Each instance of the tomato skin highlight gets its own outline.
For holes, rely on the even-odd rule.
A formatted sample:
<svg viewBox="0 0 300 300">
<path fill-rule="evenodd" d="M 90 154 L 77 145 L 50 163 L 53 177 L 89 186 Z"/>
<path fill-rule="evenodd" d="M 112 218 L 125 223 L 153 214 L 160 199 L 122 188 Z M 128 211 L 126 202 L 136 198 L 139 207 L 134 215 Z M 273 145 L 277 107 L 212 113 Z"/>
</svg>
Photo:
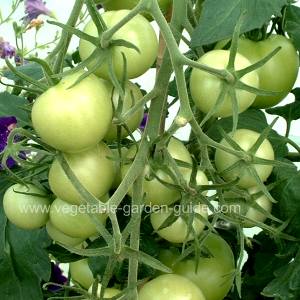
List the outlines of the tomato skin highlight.
<svg viewBox="0 0 300 300">
<path fill-rule="evenodd" d="M 166 275 L 161 275 L 152 280 L 147 282 L 141 289 L 139 292 L 138 300 L 142 300 L 196 300 L 206 300 L 202 292 L 194 283 L 182 276 L 174 274 L 164 274 Z"/>
<path fill-rule="evenodd" d="M 3 197 L 3 207 L 5 214 L 9 221 L 15 225 L 20 228 L 29 230 L 33 229 L 37 229 L 43 226 L 47 223 L 49 216 L 49 212 L 50 202 L 45 191 L 29 183 L 27 186 L 19 184 L 14 184 L 7 189 Z M 28 193 L 27 195 L 21 193 Z M 37 194 L 35 195 L 30 195 L 28 194 Z"/>
<path fill-rule="evenodd" d="M 271 35 L 268 39 L 256 42 L 243 38 L 239 39 L 238 52 L 240 53 L 249 59 L 252 64 L 262 59 L 278 47 L 282 49 L 264 65 L 256 70 L 260 78 L 260 89 L 271 91 L 282 92 L 278 95 L 272 96 L 257 96 L 252 106 L 258 108 L 267 108 L 276 105 L 286 97 L 293 87 L 297 78 L 299 67 L 299 57 L 293 43 L 287 38 L 281 35 Z"/>
<path fill-rule="evenodd" d="M 195 104 L 202 112 L 207 113 L 212 109 L 217 101 L 221 91 L 223 82 L 222 80 L 215 76 L 199 69 L 194 68 L 191 73 L 190 82 L 190 89 L 193 100 Z M 212 50 L 203 55 L 198 61 L 198 63 L 217 69 L 226 69 L 229 58 L 229 51 L 225 50 Z M 236 96 L 238 107 L 238 113 L 245 111 L 254 101 L 256 95 L 240 89 L 236 89 Z M 227 93 L 222 104 L 215 113 L 214 116 L 219 117 L 227 117 L 232 115 L 232 101 L 229 93 Z M 257 88 L 259 85 L 259 77 L 256 71 L 252 71 L 244 76 L 240 80 L 244 83 Z M 237 54 L 235 62 L 235 70 L 243 69 L 251 65 L 248 59 L 240 54 Z"/>
<path fill-rule="evenodd" d="M 101 142 L 98 145 L 86 151 L 70 154 L 64 154 L 64 156 L 72 170 L 82 184 L 90 193 L 99 198 L 108 192 L 112 185 L 115 176 L 114 163 L 110 158 L 112 157 L 112 153 L 105 143 Z M 53 193 L 62 200 L 72 204 L 80 204 L 85 203 L 68 178 L 57 159 L 55 159 L 52 164 L 50 169 L 48 178 L 50 187 Z"/>
<path fill-rule="evenodd" d="M 235 180 L 238 176 L 240 180 L 237 184 L 241 187 L 245 188 L 249 188 L 257 185 L 256 181 L 252 174 L 244 167 L 237 167 L 227 172 L 225 172 L 221 175 L 228 181 Z M 260 134 L 254 131 L 246 129 L 237 129 L 232 138 L 243 150 L 248 151 L 254 145 L 258 138 L 259 138 Z M 215 153 L 215 161 L 216 167 L 219 172 L 222 172 L 235 163 L 240 159 L 237 157 L 222 150 L 217 149 Z M 256 152 L 255 155 L 257 157 L 269 160 L 274 160 L 275 156 L 273 148 L 270 142 L 266 138 Z M 254 164 L 253 166 L 262 182 L 266 181 L 273 169 L 273 165 L 264 165 Z M 225 146 L 230 147 L 228 143 L 223 139 L 220 143 Z"/>
<path fill-rule="evenodd" d="M 87 208 L 81 205 L 80 207 L 75 205 L 70 204 L 58 198 L 55 199 L 50 208 L 50 220 L 52 224 L 62 232 L 67 235 L 76 238 L 83 238 L 85 239 L 96 234 L 97 232 L 96 226 L 92 220 L 87 213 Z M 107 216 L 105 213 L 100 213 L 95 213 L 95 215 L 99 221 L 105 224 Z"/>
<path fill-rule="evenodd" d="M 128 81 L 125 85 L 125 96 L 123 100 L 122 114 L 126 112 L 131 108 L 139 101 L 143 98 L 143 96 L 138 86 Z M 129 130 L 133 132 L 137 129 L 141 122 L 143 118 L 144 108 L 142 107 L 134 113 L 125 123 Z M 114 111 L 117 109 L 119 101 L 122 101 L 119 98 L 119 94 L 116 90 L 111 83 L 107 82 L 107 86 L 110 93 L 112 97 L 112 102 L 114 107 Z M 106 134 L 104 138 L 105 140 L 110 142 L 112 141 L 116 141 L 118 137 L 117 132 L 117 125 L 113 124 L 112 123 Z M 122 126 L 121 129 L 120 139 L 126 138 L 129 134 L 127 130 Z"/>
<path fill-rule="evenodd" d="M 155 32 L 148 20 L 141 15 L 137 15 L 127 23 L 113 35 L 113 40 L 122 39 L 127 41 L 135 45 L 139 49 L 140 53 L 135 49 L 128 48 L 123 46 L 114 46 L 111 50 L 114 72 L 118 79 L 122 79 L 124 71 L 124 62 L 122 52 L 123 52 L 126 58 L 127 66 L 127 79 L 135 78 L 145 73 L 154 63 L 158 53 L 158 40 Z M 116 24 L 130 12 L 129 10 L 119 10 L 117 11 L 109 11 L 102 14 L 102 17 L 109 29 Z M 79 45 L 79 53 L 82 60 L 87 59 L 95 49 L 94 45 L 87 41 L 82 39 Z M 106 58 L 103 63 L 94 73 L 98 76 L 106 79 L 110 79 L 109 72 L 108 61 Z M 98 36 L 97 28 L 92 20 L 84 27 L 84 32 L 93 36 Z M 88 66 L 88 69 L 95 65 L 95 61 Z"/>
<path fill-rule="evenodd" d="M 203 244 L 213 256 L 208 258 L 202 257 L 199 258 L 199 263 L 196 273 L 196 261 L 193 259 L 187 259 L 176 264 L 173 269 L 175 273 L 187 278 L 196 284 L 201 289 L 206 300 L 223 300 L 231 288 L 233 283 L 234 277 L 235 263 L 233 254 L 231 249 L 227 242 L 218 235 L 210 233 Z"/>
<path fill-rule="evenodd" d="M 64 152 L 74 153 L 83 151 L 94 146 L 103 139 L 111 123 L 112 117 L 112 107 L 109 93 L 106 87 L 105 82 L 94 75 L 89 76 L 76 85 L 70 88 L 84 71 L 63 78 L 56 86 L 50 88 L 36 99 L 32 108 L 32 122 L 35 130 L 45 143 L 57 149 Z"/>
</svg>

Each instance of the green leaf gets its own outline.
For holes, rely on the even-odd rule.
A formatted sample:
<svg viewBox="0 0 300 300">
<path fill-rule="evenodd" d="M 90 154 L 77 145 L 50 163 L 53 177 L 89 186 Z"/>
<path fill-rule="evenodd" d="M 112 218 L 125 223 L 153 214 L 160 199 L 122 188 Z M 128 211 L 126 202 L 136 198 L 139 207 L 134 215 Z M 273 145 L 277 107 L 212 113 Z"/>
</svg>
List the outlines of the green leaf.
<svg viewBox="0 0 300 300">
<path fill-rule="evenodd" d="M 3 212 L 2 202 L 1 200 L 0 215 L 0 279 L 1 300 L 30 300 L 28 299 L 42 300 L 43 296 L 41 286 L 42 281 L 48 281 L 51 274 L 51 266 L 49 256 L 45 249 L 51 241 L 48 239 L 45 229 L 26 231 L 18 228 L 11 223 L 7 222 Z"/>
<path fill-rule="evenodd" d="M 280 16 L 282 7 L 287 4 L 287 0 L 205 0 L 203 6 L 203 10 L 199 22 L 192 35 L 192 42 L 191 40 L 192 47 L 198 47 L 203 45 L 207 45 L 232 36 L 235 27 L 242 12 L 246 11 L 246 14 L 244 22 L 241 28 L 241 34 L 248 31 L 262 27 L 266 23 L 268 23 L 272 16 Z"/>
<path fill-rule="evenodd" d="M 24 73 L 25 75 L 29 76 L 33 79 L 38 80 L 44 77 L 44 74 L 42 68 L 39 64 L 35 63 L 27 63 L 29 64 L 24 64 L 26 65 L 16 67 L 16 69 L 20 72 Z M 3 72 L 3 76 L 11 80 L 15 81 L 19 81 L 21 79 L 14 74 L 14 73 L 9 70 L 7 70 Z"/>
<path fill-rule="evenodd" d="M 288 121 L 294 120 L 298 120 L 300 117 L 300 88 L 295 88 L 292 92 L 295 96 L 295 101 L 292 103 L 283 106 L 279 106 L 272 108 L 267 109 L 266 112 L 273 115 L 277 115 L 282 117 Z M 299 25 L 300 27 L 300 22 Z"/>
<path fill-rule="evenodd" d="M 268 125 L 267 120 L 265 114 L 261 110 L 253 109 L 248 109 L 248 110 L 240 114 L 239 115 L 238 125 L 237 128 L 242 128 L 251 130 L 255 131 L 259 133 L 263 131 Z M 289 153 L 287 148 L 285 139 L 281 136 L 275 131 L 272 129 L 268 138 L 272 145 L 277 159 L 285 157 Z M 220 141 L 222 138 L 220 131 L 218 129 L 220 126 L 225 132 L 229 133 L 232 129 L 232 117 L 227 117 L 229 118 L 224 118 L 217 121 L 208 129 L 207 134 L 216 141 Z"/>
<path fill-rule="evenodd" d="M 0 117 L 3 116 L 15 116 L 17 119 L 19 127 L 20 126 L 28 125 L 30 119 L 29 118 L 29 114 L 26 110 L 26 105 L 28 105 L 28 103 L 26 99 L 22 97 L 13 95 L 8 93 L 9 92 L 3 92 L 1 93 L 0 94 Z"/>
<path fill-rule="evenodd" d="M 291 5 L 287 7 L 285 17 L 286 22 L 285 27 L 285 29 L 289 35 L 292 39 L 294 44 L 298 51 L 299 49 L 300 51 L 300 8 L 296 6 L 292 5 Z"/>
</svg>

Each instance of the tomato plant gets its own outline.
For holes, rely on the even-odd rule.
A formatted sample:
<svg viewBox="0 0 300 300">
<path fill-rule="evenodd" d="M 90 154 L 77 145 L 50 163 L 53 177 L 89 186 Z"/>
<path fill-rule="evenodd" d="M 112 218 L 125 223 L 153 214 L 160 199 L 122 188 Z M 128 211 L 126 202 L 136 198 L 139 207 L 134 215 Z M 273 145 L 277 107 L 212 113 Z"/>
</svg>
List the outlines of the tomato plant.
<svg viewBox="0 0 300 300">
<path fill-rule="evenodd" d="M 122 39 L 133 44 L 136 48 L 132 49 L 124 46 L 116 46 L 111 49 L 111 57 L 114 72 L 118 78 L 122 78 L 123 76 L 125 66 L 124 57 L 126 60 L 126 76 L 129 78 L 134 78 L 139 76 L 146 72 L 153 64 L 157 56 L 158 46 L 157 38 L 154 30 L 149 22 L 142 15 L 137 15 L 132 19 L 116 33 L 114 35 L 113 39 L 115 40 Z M 118 11 L 109 11 L 102 14 L 102 17 L 108 28 L 112 27 L 116 24 L 129 13 L 129 10 L 120 10 Z M 95 46 L 86 40 L 80 40 L 79 51 L 82 60 L 87 59 L 95 49 Z M 110 58 L 107 60 L 101 66 L 94 71 L 95 74 L 104 78 L 109 79 L 109 66 L 108 62 Z M 84 30 L 85 33 L 93 36 L 97 36 L 97 29 L 93 21 L 90 21 L 86 26 Z M 88 68 L 92 68 L 93 63 Z"/>
<path fill-rule="evenodd" d="M 182 299 L 199 300 L 206 300 L 202 293 L 200 289 L 192 282 L 185 278 L 181 276 L 173 274 L 168 274 L 166 275 L 162 275 L 146 283 L 142 288 L 139 293 L 139 300 L 164 300 L 171 299 L 178 300 Z"/>
<path fill-rule="evenodd" d="M 201 289 L 206 300 L 222 300 L 228 293 L 233 283 L 235 267 L 235 260 L 231 249 L 224 239 L 215 234 L 209 234 L 202 245 L 209 251 L 211 257 L 200 257 L 197 262 L 197 258 L 184 260 L 173 266 L 173 271 L 178 274 L 187 278 L 196 284 Z"/>
<path fill-rule="evenodd" d="M 234 167 L 230 169 L 229 168 L 239 161 L 239 158 L 231 154 L 217 148 L 215 155 L 215 160 L 216 166 L 219 172 L 222 172 L 223 176 L 226 180 L 236 180 L 234 179 L 239 178 L 238 185 L 242 187 L 247 188 L 258 185 L 255 177 L 248 168 L 247 168 L 242 164 Z M 252 148 L 260 136 L 257 132 L 251 130 L 243 129 L 239 129 L 233 134 L 232 138 L 238 145 L 242 150 L 248 151 Z M 266 138 L 260 145 L 257 149 L 254 154 L 256 157 L 261 158 L 268 160 L 274 160 L 274 151 L 270 142 Z M 265 163 L 263 164 L 255 164 L 251 165 L 255 170 L 259 179 L 264 182 L 268 178 L 272 171 L 273 166 Z M 224 138 L 221 143 L 222 145 L 230 146 Z"/>
<path fill-rule="evenodd" d="M 217 77 L 199 69 L 193 69 L 190 80 L 190 88 L 192 97 L 197 107 L 206 114 L 211 111 L 217 103 L 222 90 L 222 85 L 225 83 Z M 200 63 L 218 69 L 225 69 L 227 66 L 229 58 L 229 51 L 223 50 L 213 50 L 203 55 L 198 61 Z M 243 112 L 252 104 L 255 99 L 256 95 L 240 89 L 235 89 L 238 112 Z M 231 95 L 227 92 L 224 97 L 223 101 L 214 113 L 215 116 L 220 117 L 226 117 L 232 115 L 233 107 Z M 257 72 L 255 71 L 249 73 L 242 77 L 241 81 L 246 84 L 257 88 L 259 84 L 259 78 Z M 250 62 L 244 56 L 237 54 L 235 61 L 235 69 L 239 70 L 250 66 Z"/>
<path fill-rule="evenodd" d="M 50 205 L 50 201 L 45 191 L 31 184 L 27 185 L 14 184 L 7 189 L 3 197 L 3 207 L 6 215 L 10 222 L 21 228 L 26 229 L 35 229 L 44 226 L 47 222 L 49 213 L 48 209 Z"/>
<path fill-rule="evenodd" d="M 42 139 L 51 146 L 63 152 L 79 152 L 96 145 L 105 135 L 111 123 L 112 115 L 112 108 L 109 93 L 103 81 L 92 75 L 85 79 L 75 86 L 71 87 L 82 73 L 80 72 L 62 79 L 56 86 L 52 87 L 38 97 L 33 106 L 31 115 L 33 126 Z"/>
<path fill-rule="evenodd" d="M 109 148 L 102 142 L 96 146 L 88 150 L 78 153 L 64 155 L 74 173 L 86 189 L 96 197 L 100 197 L 108 192 L 113 182 L 114 176 L 115 176 L 113 162 L 110 158 L 112 154 Z M 49 173 L 49 184 L 52 191 L 56 196 L 65 201 L 72 204 L 77 204 L 84 203 L 82 199 L 68 178 L 57 159 L 53 161 Z"/>
</svg>

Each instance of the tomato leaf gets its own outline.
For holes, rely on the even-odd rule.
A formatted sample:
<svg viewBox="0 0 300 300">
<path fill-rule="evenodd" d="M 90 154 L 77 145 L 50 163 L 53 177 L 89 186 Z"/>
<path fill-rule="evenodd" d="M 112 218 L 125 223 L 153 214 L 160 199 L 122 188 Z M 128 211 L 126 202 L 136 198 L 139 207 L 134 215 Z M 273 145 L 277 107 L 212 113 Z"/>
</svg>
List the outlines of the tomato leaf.
<svg viewBox="0 0 300 300">
<path fill-rule="evenodd" d="M 1 200 L 0 217 L 0 279 L 1 300 L 29 300 L 27 299 L 43 300 L 43 295 L 41 285 L 42 281 L 48 281 L 51 274 L 51 266 L 48 254 L 45 250 L 46 246 L 51 242 L 47 236 L 45 229 L 27 231 L 20 229 L 8 222 L 3 212 L 2 202 Z"/>
<path fill-rule="evenodd" d="M 295 100 L 294 102 L 283 106 L 279 106 L 272 108 L 267 109 L 266 112 L 273 115 L 277 115 L 282 117 L 288 121 L 300 119 L 300 88 L 297 88 L 292 91 L 292 92 L 295 96 Z"/>
<path fill-rule="evenodd" d="M 261 28 L 266 23 L 268 23 L 272 16 L 280 16 L 282 7 L 287 4 L 287 0 L 206 0 L 203 5 L 203 10 L 199 22 L 192 35 L 192 42 L 191 40 L 192 47 L 198 47 L 203 45 L 207 45 L 232 36 L 235 27 L 242 12 L 246 10 L 246 14 L 244 22 L 241 28 L 241 33 L 247 32 L 254 29 Z"/>
<path fill-rule="evenodd" d="M 42 68 L 39 64 L 35 63 L 27 63 L 29 64 L 24 64 L 26 65 L 16 67 L 16 69 L 26 75 L 31 77 L 33 79 L 37 80 L 41 79 L 44 75 Z M 21 79 L 15 75 L 12 71 L 8 70 L 7 70 L 3 72 L 3 76 L 7 78 L 8 79 L 15 81 L 19 81 Z"/>
<path fill-rule="evenodd" d="M 26 112 L 25 107 L 28 103 L 26 99 L 22 97 L 17 96 L 10 94 L 7 92 L 3 92 L 1 93 L 0 94 L 0 117 L 3 116 L 14 116 L 17 118 L 18 124 L 19 126 L 23 126 L 28 124 L 29 122 L 29 114 L 30 113 Z"/>
<path fill-rule="evenodd" d="M 289 35 L 292 39 L 294 44 L 298 51 L 299 49 L 300 51 L 300 8 L 296 6 L 292 5 L 291 5 L 287 7 L 286 11 L 285 20 L 286 20 L 285 29 Z"/>
</svg>

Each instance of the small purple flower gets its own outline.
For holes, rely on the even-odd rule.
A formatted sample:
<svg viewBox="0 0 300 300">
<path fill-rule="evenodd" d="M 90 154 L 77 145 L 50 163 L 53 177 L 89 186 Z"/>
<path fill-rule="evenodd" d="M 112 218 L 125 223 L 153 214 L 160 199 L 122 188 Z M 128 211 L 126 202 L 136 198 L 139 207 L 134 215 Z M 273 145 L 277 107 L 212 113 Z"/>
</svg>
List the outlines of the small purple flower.
<svg viewBox="0 0 300 300">
<path fill-rule="evenodd" d="M 139 129 L 143 131 L 144 131 L 147 124 L 148 118 L 148 113 L 144 113 L 144 116 L 139 126 Z"/>
<path fill-rule="evenodd" d="M 10 131 L 15 128 L 17 123 L 17 119 L 13 116 L 8 116 L 4 117 L 0 117 L 0 152 L 2 152 L 5 148 L 7 144 L 7 141 Z M 12 168 L 15 164 L 15 161 L 10 157 L 9 157 L 6 162 L 8 168 Z M 0 164 L 0 169 L 2 169 L 1 165 Z"/>
<path fill-rule="evenodd" d="M 16 53 L 16 48 L 11 45 L 10 44 L 10 43 L 6 41 L 1 37 L 0 38 L 0 58 L 4 59 L 6 58 L 10 58 L 14 57 Z"/>
<path fill-rule="evenodd" d="M 25 11 L 26 15 L 23 19 L 25 20 L 25 22 L 29 23 L 40 15 L 48 15 L 48 16 L 52 14 L 52 12 L 46 7 L 46 3 L 41 0 L 25 0 Z"/>
<path fill-rule="evenodd" d="M 51 282 L 63 285 L 67 283 L 68 279 L 62 274 L 62 270 L 60 268 L 58 264 L 53 264 L 55 263 L 51 262 L 51 269 L 52 269 L 50 281 Z M 58 286 L 53 285 L 49 285 L 48 288 L 49 291 L 54 292 L 59 291 L 61 288 Z"/>
</svg>

